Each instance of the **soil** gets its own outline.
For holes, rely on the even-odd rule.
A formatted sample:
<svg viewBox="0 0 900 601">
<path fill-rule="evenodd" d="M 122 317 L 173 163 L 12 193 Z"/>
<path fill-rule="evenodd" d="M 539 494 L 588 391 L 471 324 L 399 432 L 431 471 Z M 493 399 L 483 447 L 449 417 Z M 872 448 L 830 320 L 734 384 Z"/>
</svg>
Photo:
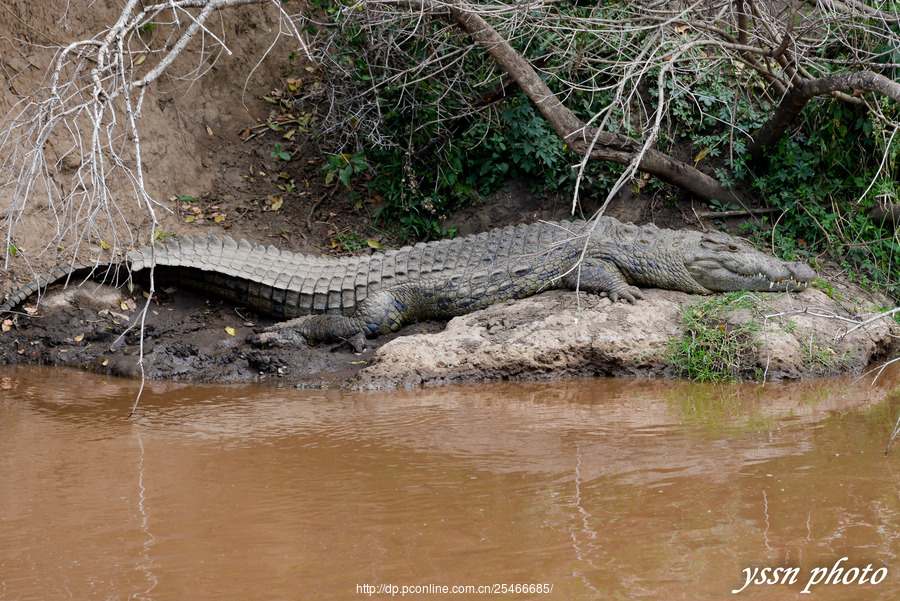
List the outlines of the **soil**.
<svg viewBox="0 0 900 601">
<path fill-rule="evenodd" d="M 218 58 L 200 84 L 184 90 L 175 80 L 160 83 L 146 102 L 141 120 L 148 191 L 172 212 L 162 216 L 162 232 L 174 234 L 215 233 L 298 252 L 332 255 L 373 250 L 356 248 L 361 240 L 374 240 L 387 249 L 401 243 L 372 218 L 379 204 L 365 193 L 364 175 L 356 180 L 353 191 L 337 183 L 328 185 L 322 170 L 328 155 L 301 130 L 286 138 L 295 121 L 316 108 L 279 102 L 289 95 L 287 73 L 293 73 L 293 85 L 315 86 L 315 68 L 287 58 L 292 49 L 281 41 L 266 55 L 256 38 L 276 27 L 273 15 L 256 7 L 246 7 L 222 13 L 222 30 L 227 34 L 232 56 Z M 142 345 L 138 324 L 145 299 L 139 288 L 132 291 L 87 283 L 80 287 L 50 292 L 40 303 L 4 322 L 0 345 L 4 363 L 37 362 L 78 367 L 112 375 L 225 382 L 273 379 L 308 386 L 342 386 L 358 381 L 358 372 L 376 362 L 377 351 L 397 338 L 440 333 L 446 324 L 424 323 L 404 328 L 401 333 L 368 341 L 306 347 L 253 348 L 244 341 L 247 335 L 272 321 L 188 290 L 168 288 L 163 278 L 147 313 Z M 0 111 L 38 90 L 52 56 L 45 46 L 93 36 L 101 26 L 115 21 L 118 9 L 91 3 L 70 7 L 67 0 L 36 4 L 27 0 L 9 0 L 0 7 L 0 87 L 10 94 L 0 96 Z M 534 195 L 528 182 L 510 181 L 502 192 L 447 219 L 463 235 L 539 219 L 561 219 L 571 214 L 569 199 Z M 678 203 L 660 193 L 647 195 L 628 188 L 611 204 L 606 213 L 622 220 L 674 228 L 703 227 L 689 203 Z M 47 257 L 29 257 L 25 251 L 0 272 L 0 298 L 53 264 Z M 21 248 L 43 235 L 47 216 L 39 206 L 27 217 Z M 591 215 L 603 199 L 587 197 L 579 210 Z M 140 222 L 138 208 L 123 206 L 125 216 Z M 276 143 L 291 154 L 287 161 L 273 153 Z M 9 203 L 8 190 L 0 190 L 0 207 Z M 626 367 L 606 374 L 634 374 L 634 368 Z M 466 379 L 502 377 L 487 372 Z M 281 131 L 272 130 L 268 123 L 282 123 Z M 68 15 L 63 26 L 58 23 L 60 14 Z"/>
<path fill-rule="evenodd" d="M 123 289 L 89 282 L 83 286 L 56 290 L 47 295 L 34 315 L 16 315 L 13 329 L 0 336 L 0 350 L 6 363 L 32 362 L 73 367 L 115 376 L 178 380 L 230 383 L 272 379 L 318 388 L 346 387 L 361 369 L 370 364 L 377 349 L 398 336 L 394 334 L 366 342 L 365 349 L 356 349 L 348 342 L 313 347 L 304 345 L 272 348 L 255 348 L 244 341 L 248 334 L 275 322 L 218 300 L 205 298 L 187 289 L 166 289 L 155 298 L 147 314 L 142 342 L 139 321 L 145 299 Z M 403 335 L 439 332 L 443 324 L 423 323 L 404 329 Z"/>
</svg>

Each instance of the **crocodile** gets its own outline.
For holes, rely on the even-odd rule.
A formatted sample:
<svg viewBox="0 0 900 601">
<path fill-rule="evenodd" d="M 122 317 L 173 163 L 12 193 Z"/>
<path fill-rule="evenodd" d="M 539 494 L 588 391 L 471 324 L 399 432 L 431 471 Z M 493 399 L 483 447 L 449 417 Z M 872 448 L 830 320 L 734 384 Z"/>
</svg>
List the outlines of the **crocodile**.
<svg viewBox="0 0 900 601">
<path fill-rule="evenodd" d="M 405 324 L 428 319 L 445 320 L 507 300 L 520 299 L 554 288 L 578 289 L 633 303 L 643 297 L 638 287 L 654 287 L 700 294 L 737 290 L 770 291 L 802 291 L 817 275 L 807 264 L 786 262 L 758 251 L 740 239 L 721 233 L 661 229 L 654 225 L 637 226 L 604 216 L 590 221 L 540 222 L 362 256 L 331 258 L 308 256 L 211 235 L 178 236 L 130 251 L 116 263 L 62 266 L 18 289 L 0 308 L 0 314 L 11 312 L 31 296 L 56 282 L 101 275 L 119 279 L 154 266 L 157 279 L 188 287 L 241 304 L 284 321 L 255 334 L 251 341 L 258 344 L 333 341 L 363 335 L 370 337 L 398 330 Z"/>
</svg>

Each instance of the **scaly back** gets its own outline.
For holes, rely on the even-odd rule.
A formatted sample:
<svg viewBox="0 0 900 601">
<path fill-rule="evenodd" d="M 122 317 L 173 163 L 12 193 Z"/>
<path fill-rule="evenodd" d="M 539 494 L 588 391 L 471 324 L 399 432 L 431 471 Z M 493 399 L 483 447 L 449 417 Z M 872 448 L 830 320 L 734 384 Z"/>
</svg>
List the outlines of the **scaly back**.
<svg viewBox="0 0 900 601">
<path fill-rule="evenodd" d="M 62 266 L 24 286 L 0 308 L 0 313 L 11 311 L 33 294 L 58 281 L 113 273 L 121 280 L 123 267 L 138 273 L 154 265 L 165 270 L 159 274 L 168 282 L 203 290 L 277 316 L 292 317 L 313 313 L 353 314 L 359 304 L 374 292 L 411 281 L 457 277 L 471 278 L 484 271 L 513 270 L 522 259 L 550 252 L 575 252 L 584 241 L 576 238 L 584 226 L 583 222 L 538 223 L 500 229 L 472 236 L 417 245 L 366 256 L 348 257 L 321 257 L 297 254 L 226 237 L 222 239 L 212 235 L 170 238 L 129 252 L 122 264 Z"/>
</svg>

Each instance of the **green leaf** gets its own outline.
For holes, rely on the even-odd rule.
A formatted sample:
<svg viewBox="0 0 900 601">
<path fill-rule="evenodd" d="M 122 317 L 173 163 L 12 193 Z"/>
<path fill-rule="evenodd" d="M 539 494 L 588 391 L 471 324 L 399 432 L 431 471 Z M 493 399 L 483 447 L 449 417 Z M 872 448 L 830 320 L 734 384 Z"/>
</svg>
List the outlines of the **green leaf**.
<svg viewBox="0 0 900 601">
<path fill-rule="evenodd" d="M 349 168 L 342 169 L 339 173 L 340 180 L 342 184 L 348 188 L 350 188 L 350 178 L 352 174 L 352 168 L 348 167 Z"/>
</svg>

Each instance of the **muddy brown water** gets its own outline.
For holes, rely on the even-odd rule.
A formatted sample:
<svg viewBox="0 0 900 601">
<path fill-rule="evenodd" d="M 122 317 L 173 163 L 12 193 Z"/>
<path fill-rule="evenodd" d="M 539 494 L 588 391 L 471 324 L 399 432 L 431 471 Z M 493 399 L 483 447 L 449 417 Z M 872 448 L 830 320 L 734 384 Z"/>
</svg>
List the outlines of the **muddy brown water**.
<svg viewBox="0 0 900 601">
<path fill-rule="evenodd" d="M 472 385 L 403 392 L 361 393 L 151 383 L 134 418 L 125 420 L 137 388 L 134 382 L 46 368 L 24 367 L 0 369 L 0 599 L 386 599 L 392 597 L 418 599 L 900 599 L 900 446 L 886 458 L 882 453 L 900 407 L 900 373 L 885 374 L 873 388 L 859 386 L 837 395 L 846 379 L 806 384 L 704 386 L 680 382 L 596 379 L 546 383 Z M 530 585 L 525 593 L 452 593 L 452 587 L 489 587 L 502 592 L 503 586 Z"/>
</svg>

